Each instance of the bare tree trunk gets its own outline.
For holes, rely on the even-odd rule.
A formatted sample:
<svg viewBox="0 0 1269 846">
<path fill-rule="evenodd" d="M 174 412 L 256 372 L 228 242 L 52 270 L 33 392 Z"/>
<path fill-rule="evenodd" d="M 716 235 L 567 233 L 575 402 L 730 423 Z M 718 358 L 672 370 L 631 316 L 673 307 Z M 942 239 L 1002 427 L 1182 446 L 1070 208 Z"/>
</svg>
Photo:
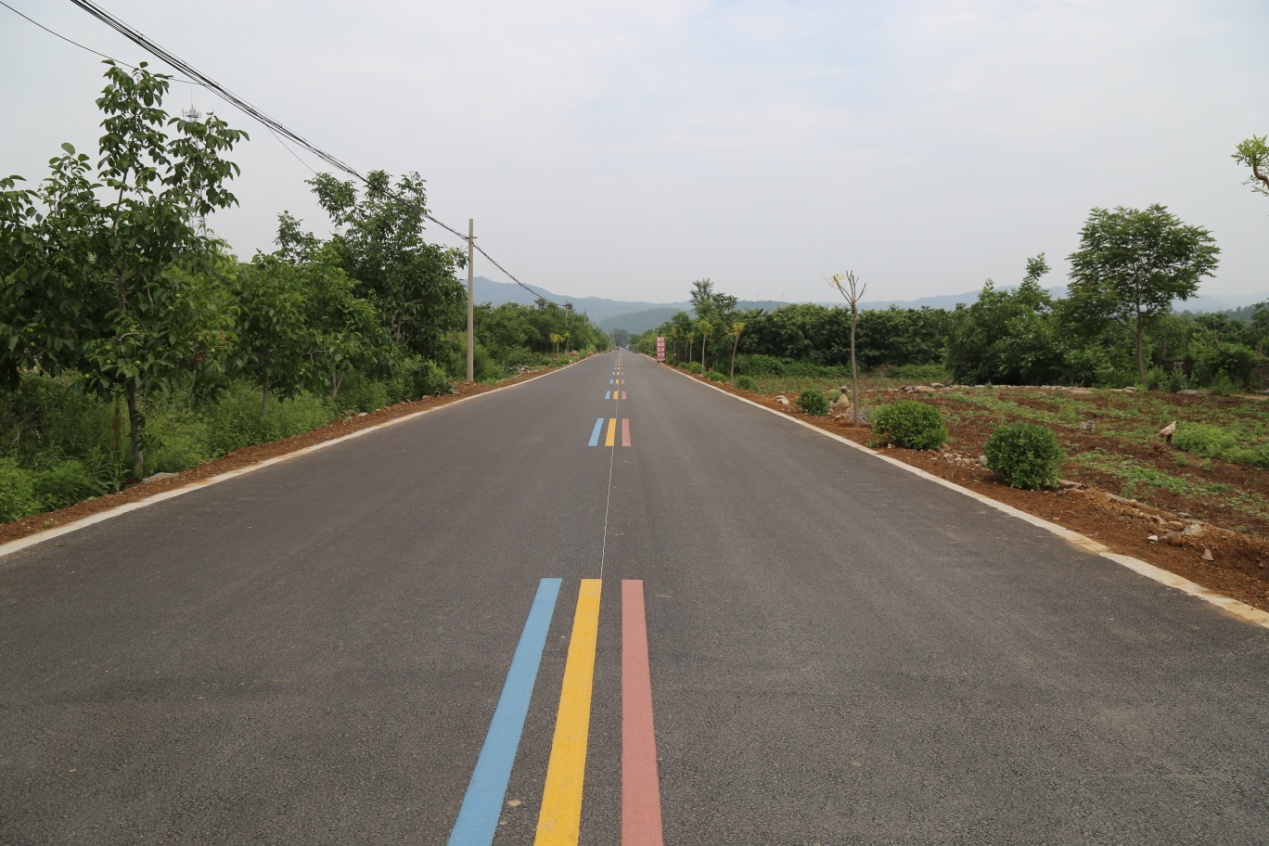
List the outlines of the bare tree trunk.
<svg viewBox="0 0 1269 846">
<path fill-rule="evenodd" d="M 269 384 L 270 383 L 268 370 L 264 372 L 263 382 L 261 414 L 262 418 L 267 415 Z"/>
<path fill-rule="evenodd" d="M 1136 329 L 1137 359 L 1139 370 L 1139 380 L 1143 385 L 1146 379 L 1144 362 L 1143 341 L 1143 321 L 1142 316 L 1139 312 L 1137 316 Z"/>
<path fill-rule="evenodd" d="M 858 386 L 856 354 L 857 301 L 851 301 L 852 317 L 850 342 L 852 378 L 852 399 L 853 423 L 857 428 L 860 423 L 860 417 L 858 393 Z"/>
<path fill-rule="evenodd" d="M 730 369 L 729 381 L 734 381 L 735 360 L 738 347 L 739 334 L 737 332 L 734 343 Z"/>
</svg>

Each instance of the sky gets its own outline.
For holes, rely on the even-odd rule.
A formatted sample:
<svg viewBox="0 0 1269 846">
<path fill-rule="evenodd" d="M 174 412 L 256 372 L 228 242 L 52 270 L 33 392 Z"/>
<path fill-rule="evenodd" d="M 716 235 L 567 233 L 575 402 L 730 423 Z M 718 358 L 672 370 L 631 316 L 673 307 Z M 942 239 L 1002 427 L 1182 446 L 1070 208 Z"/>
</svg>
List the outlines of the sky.
<svg viewBox="0 0 1269 846">
<path fill-rule="evenodd" d="M 1252 193 L 1231 154 L 1242 139 L 1269 133 L 1269 4 L 1261 0 L 641 0 L 387 0 L 280 2 L 273 0 L 101 0 L 100 5 L 265 113 L 360 171 L 417 172 L 426 180 L 430 213 L 461 232 L 473 218 L 478 243 L 518 280 L 568 296 L 659 302 L 684 301 L 698 278 L 742 299 L 833 301 L 826 277 L 852 269 L 868 287 L 865 299 L 910 299 L 1020 282 L 1029 256 L 1045 253 L 1053 269 L 1043 284 L 1063 285 L 1090 210 L 1164 204 L 1185 223 L 1209 229 L 1222 250 L 1220 269 L 1200 287 L 1206 295 L 1269 295 L 1269 197 Z M 100 120 L 94 102 L 103 86 L 101 60 L 0 8 L 0 171 L 39 182 L 63 141 L 93 154 Z M 273 248 L 277 214 L 287 209 L 320 235 L 331 228 L 304 181 L 327 166 L 305 151 L 284 147 L 269 131 L 200 87 L 173 83 L 166 106 L 211 111 L 251 135 L 230 156 L 243 170 L 232 186 L 240 205 L 208 220 L 241 259 Z M 67 1 L 5 0 L 11 6 L 73 41 L 125 62 L 167 68 Z M 476 274 L 511 281 L 477 255 Z M 462 240 L 432 226 L 429 238 L 460 247 Z"/>
</svg>

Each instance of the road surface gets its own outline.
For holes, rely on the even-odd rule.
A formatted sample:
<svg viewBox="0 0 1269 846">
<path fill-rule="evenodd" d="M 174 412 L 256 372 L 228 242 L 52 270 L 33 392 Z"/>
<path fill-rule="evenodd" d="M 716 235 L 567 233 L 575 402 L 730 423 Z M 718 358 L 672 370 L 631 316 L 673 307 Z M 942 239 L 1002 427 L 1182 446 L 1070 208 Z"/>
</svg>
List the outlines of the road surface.
<svg viewBox="0 0 1269 846">
<path fill-rule="evenodd" d="M 341 444 L 117 517 L 0 559 L 0 843 L 11 844 L 680 844 L 1269 844 L 1269 634 L 979 503 L 626 352 L 597 356 L 544 378 L 465 401 Z"/>
</svg>

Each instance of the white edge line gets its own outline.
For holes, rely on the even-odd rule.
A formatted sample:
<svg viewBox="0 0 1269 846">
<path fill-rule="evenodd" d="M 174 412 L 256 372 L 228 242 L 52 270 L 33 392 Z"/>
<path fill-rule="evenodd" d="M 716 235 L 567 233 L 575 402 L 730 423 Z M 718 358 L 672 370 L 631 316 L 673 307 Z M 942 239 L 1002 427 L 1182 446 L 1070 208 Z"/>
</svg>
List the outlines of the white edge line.
<svg viewBox="0 0 1269 846">
<path fill-rule="evenodd" d="M 1227 614 L 1245 622 L 1269 629 L 1269 612 L 1265 612 L 1193 582 L 1183 577 L 1136 558 L 1113 552 L 1102 544 L 1059 525 L 1027 513 L 946 480 L 793 416 L 729 392 L 707 382 L 701 381 L 671 366 L 671 370 L 697 383 L 845 444 L 920 477 L 972 498 L 984 504 L 1050 532 L 1093 554 L 1098 555 L 1159 583 L 1211 603 Z"/>
<path fill-rule="evenodd" d="M 439 411 L 504 390 L 515 388 L 562 371 L 567 367 L 580 362 L 574 362 L 516 383 L 503 386 L 415 412 L 329 440 L 264 460 L 252 465 L 190 482 L 178 488 L 166 491 L 95 514 L 0 545 L 0 559 L 20 551 L 121 515 L 216 484 L 228 481 L 258 470 L 342 443 L 427 414 Z"/>
</svg>

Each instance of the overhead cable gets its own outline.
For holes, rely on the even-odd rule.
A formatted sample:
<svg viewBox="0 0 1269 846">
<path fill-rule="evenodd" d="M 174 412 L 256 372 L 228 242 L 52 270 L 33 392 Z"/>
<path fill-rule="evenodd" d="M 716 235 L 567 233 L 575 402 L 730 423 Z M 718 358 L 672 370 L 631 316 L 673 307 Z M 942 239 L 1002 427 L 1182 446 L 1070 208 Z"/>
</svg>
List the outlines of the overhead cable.
<svg viewBox="0 0 1269 846">
<path fill-rule="evenodd" d="M 365 185 L 371 185 L 367 177 L 327 151 L 306 139 L 244 100 L 160 45 L 89 0 L 69 0 L 74 4 L 178 71 L 201 84 L 219 97 L 254 119 L 274 133 L 289 139 L 336 169 L 354 177 Z M 431 215 L 424 207 L 387 189 L 386 195 L 415 209 L 425 218 L 464 241 L 468 241 L 468 236 Z M 474 248 L 518 285 L 539 298 L 549 299 L 522 282 L 495 261 L 481 247 Z"/>
</svg>

